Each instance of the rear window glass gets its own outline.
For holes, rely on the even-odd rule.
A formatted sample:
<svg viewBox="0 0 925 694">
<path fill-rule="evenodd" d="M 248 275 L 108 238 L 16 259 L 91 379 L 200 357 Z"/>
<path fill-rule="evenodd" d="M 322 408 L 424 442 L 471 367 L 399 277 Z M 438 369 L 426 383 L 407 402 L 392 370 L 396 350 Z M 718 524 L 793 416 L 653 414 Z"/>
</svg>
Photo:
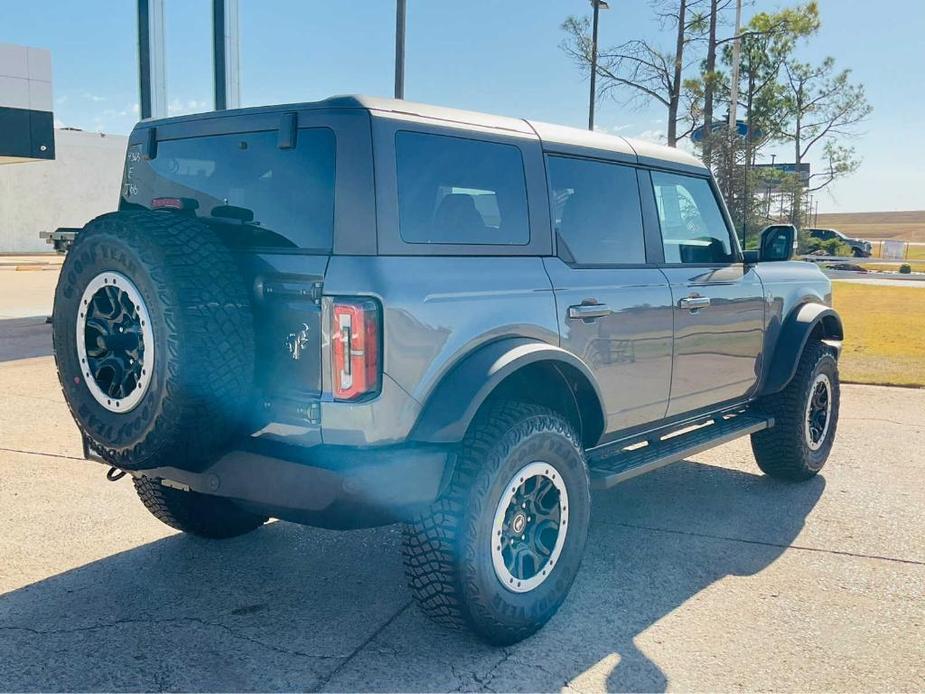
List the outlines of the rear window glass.
<svg viewBox="0 0 925 694">
<path fill-rule="evenodd" d="M 399 132 L 396 136 L 396 147 L 400 233 L 403 240 L 410 243 L 457 244 L 526 245 L 530 240 L 524 167 L 520 149 L 512 145 L 446 136 L 407 132 Z"/>
<path fill-rule="evenodd" d="M 126 202 L 155 208 L 167 199 L 179 199 L 185 210 L 193 209 L 198 217 L 214 225 L 232 245 L 251 247 L 291 247 L 326 252 L 331 250 L 334 223 L 335 135 L 329 128 L 299 129 L 295 148 L 279 149 L 277 131 L 211 136 L 159 142 L 155 159 L 149 161 L 139 160 L 133 163 L 130 150 L 123 193 Z M 134 169 L 130 182 L 130 166 Z M 178 204 L 172 200 L 165 206 Z"/>
</svg>

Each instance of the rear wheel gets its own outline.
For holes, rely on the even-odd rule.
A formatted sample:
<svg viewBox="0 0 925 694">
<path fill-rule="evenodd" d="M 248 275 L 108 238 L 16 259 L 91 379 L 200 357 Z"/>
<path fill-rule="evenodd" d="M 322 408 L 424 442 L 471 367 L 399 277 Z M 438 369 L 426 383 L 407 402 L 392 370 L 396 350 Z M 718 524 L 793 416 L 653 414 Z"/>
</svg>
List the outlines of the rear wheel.
<svg viewBox="0 0 925 694">
<path fill-rule="evenodd" d="M 837 427 L 840 395 L 837 362 L 831 350 L 822 343 L 814 341 L 807 344 L 801 357 L 796 373 L 786 389 L 760 402 L 761 410 L 775 417 L 774 427 L 753 434 L 751 438 L 753 452 L 761 470 L 772 477 L 792 481 L 806 480 L 818 473 L 826 462 L 832 447 Z"/>
<path fill-rule="evenodd" d="M 501 645 L 517 642 L 538 630 L 553 616 L 565 598 L 578 571 L 587 536 L 590 511 L 589 474 L 577 435 L 566 420 L 547 408 L 507 401 L 480 415 L 467 434 L 447 494 L 405 529 L 404 544 L 406 570 L 412 591 L 423 612 L 444 625 L 468 627 L 486 641 Z"/>
<path fill-rule="evenodd" d="M 206 538 L 219 539 L 235 537 L 251 531 L 263 525 L 269 518 L 242 510 L 227 499 L 165 487 L 160 480 L 144 477 L 134 478 L 135 490 L 145 507 L 159 520 L 171 527 L 184 532 Z"/>
</svg>

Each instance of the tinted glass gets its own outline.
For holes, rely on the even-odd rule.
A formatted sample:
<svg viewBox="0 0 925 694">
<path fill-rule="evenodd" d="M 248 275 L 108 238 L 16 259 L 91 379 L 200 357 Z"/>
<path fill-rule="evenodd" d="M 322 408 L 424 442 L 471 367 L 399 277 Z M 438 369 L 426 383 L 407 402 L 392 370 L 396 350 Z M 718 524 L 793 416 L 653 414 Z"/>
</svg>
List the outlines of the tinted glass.
<svg viewBox="0 0 925 694">
<path fill-rule="evenodd" d="M 562 157 L 547 157 L 554 225 L 559 235 L 559 244 L 563 243 L 576 262 L 582 264 L 613 264 L 646 262 L 640 198 L 635 170 L 630 167 L 594 161 Z"/>
<path fill-rule="evenodd" d="M 252 247 L 284 247 L 326 251 L 331 250 L 334 218 L 335 138 L 330 128 L 299 129 L 295 148 L 279 149 L 277 131 L 212 136 L 159 142 L 155 159 L 131 161 L 134 153 L 130 150 L 123 195 L 125 202 L 152 207 L 154 198 L 181 198 L 185 209 L 195 208 L 195 214 L 215 227 L 232 245 Z"/>
<path fill-rule="evenodd" d="M 491 244 L 524 245 L 529 242 L 528 210 L 523 162 L 519 148 L 511 145 L 452 137 L 399 131 L 396 136 L 396 147 L 400 233 L 403 240 L 410 243 L 453 244 Z"/>
<path fill-rule="evenodd" d="M 652 171 L 652 175 L 664 247 L 665 263 L 725 263 L 734 261 L 730 237 L 723 215 L 707 179 Z"/>
</svg>

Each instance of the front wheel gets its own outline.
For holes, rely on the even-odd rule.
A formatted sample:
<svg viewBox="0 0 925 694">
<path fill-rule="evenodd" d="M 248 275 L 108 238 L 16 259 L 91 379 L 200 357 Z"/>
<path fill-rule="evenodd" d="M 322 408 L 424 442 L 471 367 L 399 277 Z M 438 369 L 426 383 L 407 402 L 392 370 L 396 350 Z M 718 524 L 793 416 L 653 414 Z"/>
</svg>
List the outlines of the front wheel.
<svg viewBox="0 0 925 694">
<path fill-rule="evenodd" d="M 792 481 L 802 481 L 810 478 L 820 472 L 828 457 L 835 438 L 838 419 L 840 396 L 837 362 L 831 350 L 820 342 L 809 342 L 804 350 L 795 375 L 785 389 L 760 403 L 762 410 L 776 419 L 774 427 L 753 434 L 751 438 L 753 452 L 760 469 L 771 477 Z"/>
<path fill-rule="evenodd" d="M 489 643 L 504 645 L 517 642 L 536 632 L 554 615 L 566 597 L 579 568 L 586 541 L 590 514 L 590 485 L 583 451 L 572 426 L 558 414 L 548 409 L 524 403 L 507 402 L 490 408 L 477 419 L 466 436 L 447 494 L 405 528 L 404 545 L 406 570 L 412 592 L 423 611 L 436 622 L 451 626 L 466 626 Z"/>
</svg>

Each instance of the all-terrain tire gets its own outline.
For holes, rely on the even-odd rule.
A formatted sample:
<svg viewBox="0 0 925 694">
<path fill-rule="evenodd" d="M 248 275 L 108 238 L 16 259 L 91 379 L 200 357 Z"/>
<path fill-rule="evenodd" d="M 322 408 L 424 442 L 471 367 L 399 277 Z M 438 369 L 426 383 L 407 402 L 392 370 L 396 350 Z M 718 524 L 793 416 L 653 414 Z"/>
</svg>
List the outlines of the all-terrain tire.
<svg viewBox="0 0 925 694">
<path fill-rule="evenodd" d="M 775 426 L 751 435 L 752 449 L 760 469 L 769 476 L 788 481 L 804 481 L 816 475 L 823 467 L 831 451 L 837 428 L 840 397 L 837 362 L 833 351 L 823 343 L 813 340 L 806 344 L 793 380 L 782 391 L 764 399 L 758 405 L 761 411 L 775 417 Z M 811 444 L 806 422 L 808 404 L 815 387 L 823 378 L 828 380 L 831 405 L 823 437 Z"/>
<path fill-rule="evenodd" d="M 167 211 L 124 211 L 95 218 L 81 230 L 65 259 L 55 293 L 53 324 L 55 361 L 64 396 L 79 429 L 106 461 L 119 469 L 140 470 L 165 464 L 197 471 L 210 464 L 236 432 L 252 397 L 255 355 L 253 317 L 248 292 L 231 253 L 207 224 L 186 215 Z M 146 308 L 153 351 L 141 400 L 124 411 L 107 410 L 105 397 L 91 391 L 91 375 L 78 353 L 78 320 L 84 320 L 84 296 L 105 277 L 126 278 Z"/>
<path fill-rule="evenodd" d="M 503 646 L 522 640 L 541 628 L 555 613 L 565 599 L 579 568 L 586 542 L 590 512 L 590 489 L 586 459 L 574 429 L 563 417 L 548 408 L 510 401 L 490 406 L 473 423 L 462 444 L 447 493 L 428 510 L 405 527 L 403 547 L 407 578 L 416 601 L 427 616 L 444 626 L 467 627 L 489 643 Z M 528 592 L 512 592 L 502 584 L 492 561 L 493 523 L 503 496 L 524 466 L 539 461 L 553 465 L 567 491 L 567 530 L 559 557 L 546 579 Z"/>
<path fill-rule="evenodd" d="M 226 499 L 190 491 L 183 491 L 163 486 L 159 480 L 146 477 L 134 478 L 134 486 L 137 494 L 145 506 L 154 516 L 167 525 L 183 532 L 211 539 L 222 539 L 234 537 L 247 533 L 263 525 L 269 518 L 247 512 Z"/>
</svg>

